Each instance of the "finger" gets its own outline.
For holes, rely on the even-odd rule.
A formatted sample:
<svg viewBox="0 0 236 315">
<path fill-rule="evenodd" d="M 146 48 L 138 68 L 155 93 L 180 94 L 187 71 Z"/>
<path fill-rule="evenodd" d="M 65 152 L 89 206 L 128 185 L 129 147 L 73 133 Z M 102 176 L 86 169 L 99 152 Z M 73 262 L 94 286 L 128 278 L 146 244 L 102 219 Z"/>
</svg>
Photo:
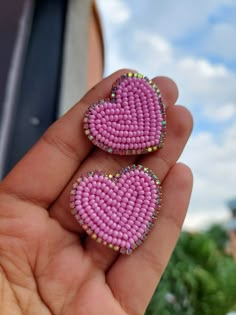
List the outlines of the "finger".
<svg viewBox="0 0 236 315">
<path fill-rule="evenodd" d="M 103 170 L 109 173 L 114 173 L 118 170 L 128 165 L 135 163 L 136 159 L 134 156 L 124 156 L 112 155 L 100 150 L 96 150 L 90 154 L 90 155 L 84 162 L 79 169 L 75 174 L 61 195 L 53 206 L 51 207 L 50 212 L 51 216 L 59 221 L 63 227 L 73 232 L 82 233 L 83 231 L 69 211 L 65 211 L 65 209 L 68 209 L 68 197 L 73 183 L 81 174 L 85 174 L 89 171 L 94 170 Z M 161 91 L 163 100 L 167 108 L 172 107 L 176 100 L 178 96 L 178 91 L 175 83 L 171 80 L 167 78 L 163 77 L 159 77 L 152 80 L 160 87 Z M 93 257 L 96 262 L 100 262 L 103 267 L 110 264 L 112 260 L 115 255 L 111 250 L 98 244 L 92 240 L 88 239 L 88 243 L 86 245 L 88 251 Z"/>
<path fill-rule="evenodd" d="M 167 77 L 163 76 L 160 76 L 155 78 L 152 80 L 156 83 L 160 90 L 163 98 L 164 104 L 165 104 L 167 108 L 176 103 L 176 100 L 177 102 L 179 91 L 178 93 L 178 88 L 175 82 L 171 79 Z"/>
<path fill-rule="evenodd" d="M 109 284 L 114 295 L 129 314 L 143 314 L 148 304 L 166 266 L 177 241 L 186 213 L 190 198 L 192 186 L 192 174 L 188 167 L 182 164 L 176 164 L 168 174 L 163 185 L 163 205 L 158 219 L 153 229 L 145 242 L 132 255 L 127 257 L 121 256 L 116 262 L 110 270 L 107 276 L 107 283 Z M 132 290 L 130 290 L 128 283 L 132 283 Z"/>
<path fill-rule="evenodd" d="M 88 92 L 70 111 L 52 125 L 34 147 L 28 153 L 15 167 L 3 181 L 2 189 L 21 198 L 34 202 L 43 207 L 48 207 L 58 196 L 81 163 L 89 153 L 92 148 L 92 144 L 84 135 L 82 124 L 83 116 L 89 105 L 100 99 L 110 96 L 111 84 L 124 73 L 131 71 L 129 70 L 120 70 L 102 81 Z"/>
</svg>

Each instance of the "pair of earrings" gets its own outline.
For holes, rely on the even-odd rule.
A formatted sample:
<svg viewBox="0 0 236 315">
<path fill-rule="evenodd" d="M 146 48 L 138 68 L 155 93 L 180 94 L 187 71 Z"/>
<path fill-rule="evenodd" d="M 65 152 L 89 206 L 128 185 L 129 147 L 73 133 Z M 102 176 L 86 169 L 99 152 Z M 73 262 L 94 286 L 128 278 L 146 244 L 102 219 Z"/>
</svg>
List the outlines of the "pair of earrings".
<svg viewBox="0 0 236 315">
<path fill-rule="evenodd" d="M 122 254 L 129 254 L 141 244 L 151 229 L 160 209 L 161 201 L 161 188 L 159 179 L 152 171 L 140 165 L 132 165 L 121 170 L 114 175 L 97 171 L 91 172 L 87 175 L 79 178 L 73 186 L 70 196 L 70 205 L 75 218 L 91 238 Z M 85 134 L 94 145 L 111 154 L 126 155 L 134 155 L 150 153 L 162 148 L 166 132 L 166 116 L 165 109 L 159 89 L 151 80 L 138 73 L 126 73 L 113 84 L 110 98 L 101 100 L 91 105 L 85 114 L 83 123 Z"/>
</svg>

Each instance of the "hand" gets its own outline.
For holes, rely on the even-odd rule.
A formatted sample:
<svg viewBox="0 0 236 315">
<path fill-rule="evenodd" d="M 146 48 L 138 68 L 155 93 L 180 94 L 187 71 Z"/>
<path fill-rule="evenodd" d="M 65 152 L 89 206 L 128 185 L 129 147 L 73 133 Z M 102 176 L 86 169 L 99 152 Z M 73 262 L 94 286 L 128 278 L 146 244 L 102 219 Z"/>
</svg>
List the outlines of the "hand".
<svg viewBox="0 0 236 315">
<path fill-rule="evenodd" d="M 169 79 L 162 77 L 153 79 L 160 88 L 167 110 L 168 129 L 164 147 L 157 152 L 140 157 L 110 155 L 98 149 L 93 149 L 92 145 L 85 136 L 82 127 L 83 115 L 89 104 L 109 95 L 112 83 L 127 70 L 117 72 L 104 80 L 95 87 L 63 117 L 53 124 L 39 141 L 8 175 L 0 186 L 0 314 L 5 315 L 32 314 L 41 315 L 108 315 L 143 314 L 167 264 L 178 238 L 188 205 L 192 186 L 192 176 L 188 166 L 176 163 L 184 147 L 192 129 L 192 119 L 188 111 L 183 107 L 175 105 L 178 92 L 175 84 Z M 153 229 L 144 243 L 129 256 L 120 255 L 85 236 L 81 228 L 70 213 L 68 202 L 68 198 L 72 183 L 79 175 L 95 169 L 113 172 L 136 162 L 150 168 L 158 175 L 162 182 L 163 190 L 163 201 L 161 211 Z"/>
</svg>

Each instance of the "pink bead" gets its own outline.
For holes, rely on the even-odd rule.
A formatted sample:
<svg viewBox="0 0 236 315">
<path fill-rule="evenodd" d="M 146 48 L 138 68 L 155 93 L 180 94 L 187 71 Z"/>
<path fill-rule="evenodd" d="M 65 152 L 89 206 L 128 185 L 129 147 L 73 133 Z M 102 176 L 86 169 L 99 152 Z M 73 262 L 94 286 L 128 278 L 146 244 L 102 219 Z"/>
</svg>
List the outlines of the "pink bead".
<svg viewBox="0 0 236 315">
<path fill-rule="evenodd" d="M 124 233 L 123 235 L 123 239 L 125 240 L 129 240 L 127 239 L 129 238 L 127 233 Z"/>
<path fill-rule="evenodd" d="M 122 240 L 120 245 L 123 249 L 126 245 L 126 242 Z"/>
<path fill-rule="evenodd" d="M 135 242 L 133 238 L 129 238 L 129 242 L 131 245 L 135 244 Z"/>
<path fill-rule="evenodd" d="M 104 234 L 104 231 L 100 230 L 98 233 L 98 236 L 101 238 L 103 238 Z"/>
<path fill-rule="evenodd" d="M 126 242 L 126 247 L 125 245 L 126 249 L 129 249 L 131 247 L 129 242 Z"/>
</svg>

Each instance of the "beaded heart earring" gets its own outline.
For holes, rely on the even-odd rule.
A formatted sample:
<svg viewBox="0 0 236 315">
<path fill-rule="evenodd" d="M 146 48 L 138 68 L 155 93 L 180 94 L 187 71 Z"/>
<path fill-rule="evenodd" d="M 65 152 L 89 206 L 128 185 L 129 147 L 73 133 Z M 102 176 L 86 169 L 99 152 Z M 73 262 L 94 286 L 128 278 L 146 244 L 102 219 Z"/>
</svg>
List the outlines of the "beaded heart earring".
<svg viewBox="0 0 236 315">
<path fill-rule="evenodd" d="M 76 181 L 70 194 L 70 203 L 71 211 L 75 218 L 81 226 L 91 238 L 117 252 L 124 254 L 131 254 L 144 240 L 151 229 L 160 209 L 161 203 L 161 189 L 160 182 L 156 175 L 150 170 L 140 165 L 134 165 L 125 168 L 114 175 L 96 171 L 81 177 Z"/>
<path fill-rule="evenodd" d="M 165 109 L 159 89 L 155 83 L 142 75 L 138 73 L 126 73 L 113 84 L 110 98 L 101 100 L 91 105 L 85 114 L 84 121 L 84 131 L 90 141 L 99 148 L 112 154 L 127 155 L 133 155 L 149 153 L 155 151 L 163 146 L 166 130 L 166 116 Z"/>
</svg>

